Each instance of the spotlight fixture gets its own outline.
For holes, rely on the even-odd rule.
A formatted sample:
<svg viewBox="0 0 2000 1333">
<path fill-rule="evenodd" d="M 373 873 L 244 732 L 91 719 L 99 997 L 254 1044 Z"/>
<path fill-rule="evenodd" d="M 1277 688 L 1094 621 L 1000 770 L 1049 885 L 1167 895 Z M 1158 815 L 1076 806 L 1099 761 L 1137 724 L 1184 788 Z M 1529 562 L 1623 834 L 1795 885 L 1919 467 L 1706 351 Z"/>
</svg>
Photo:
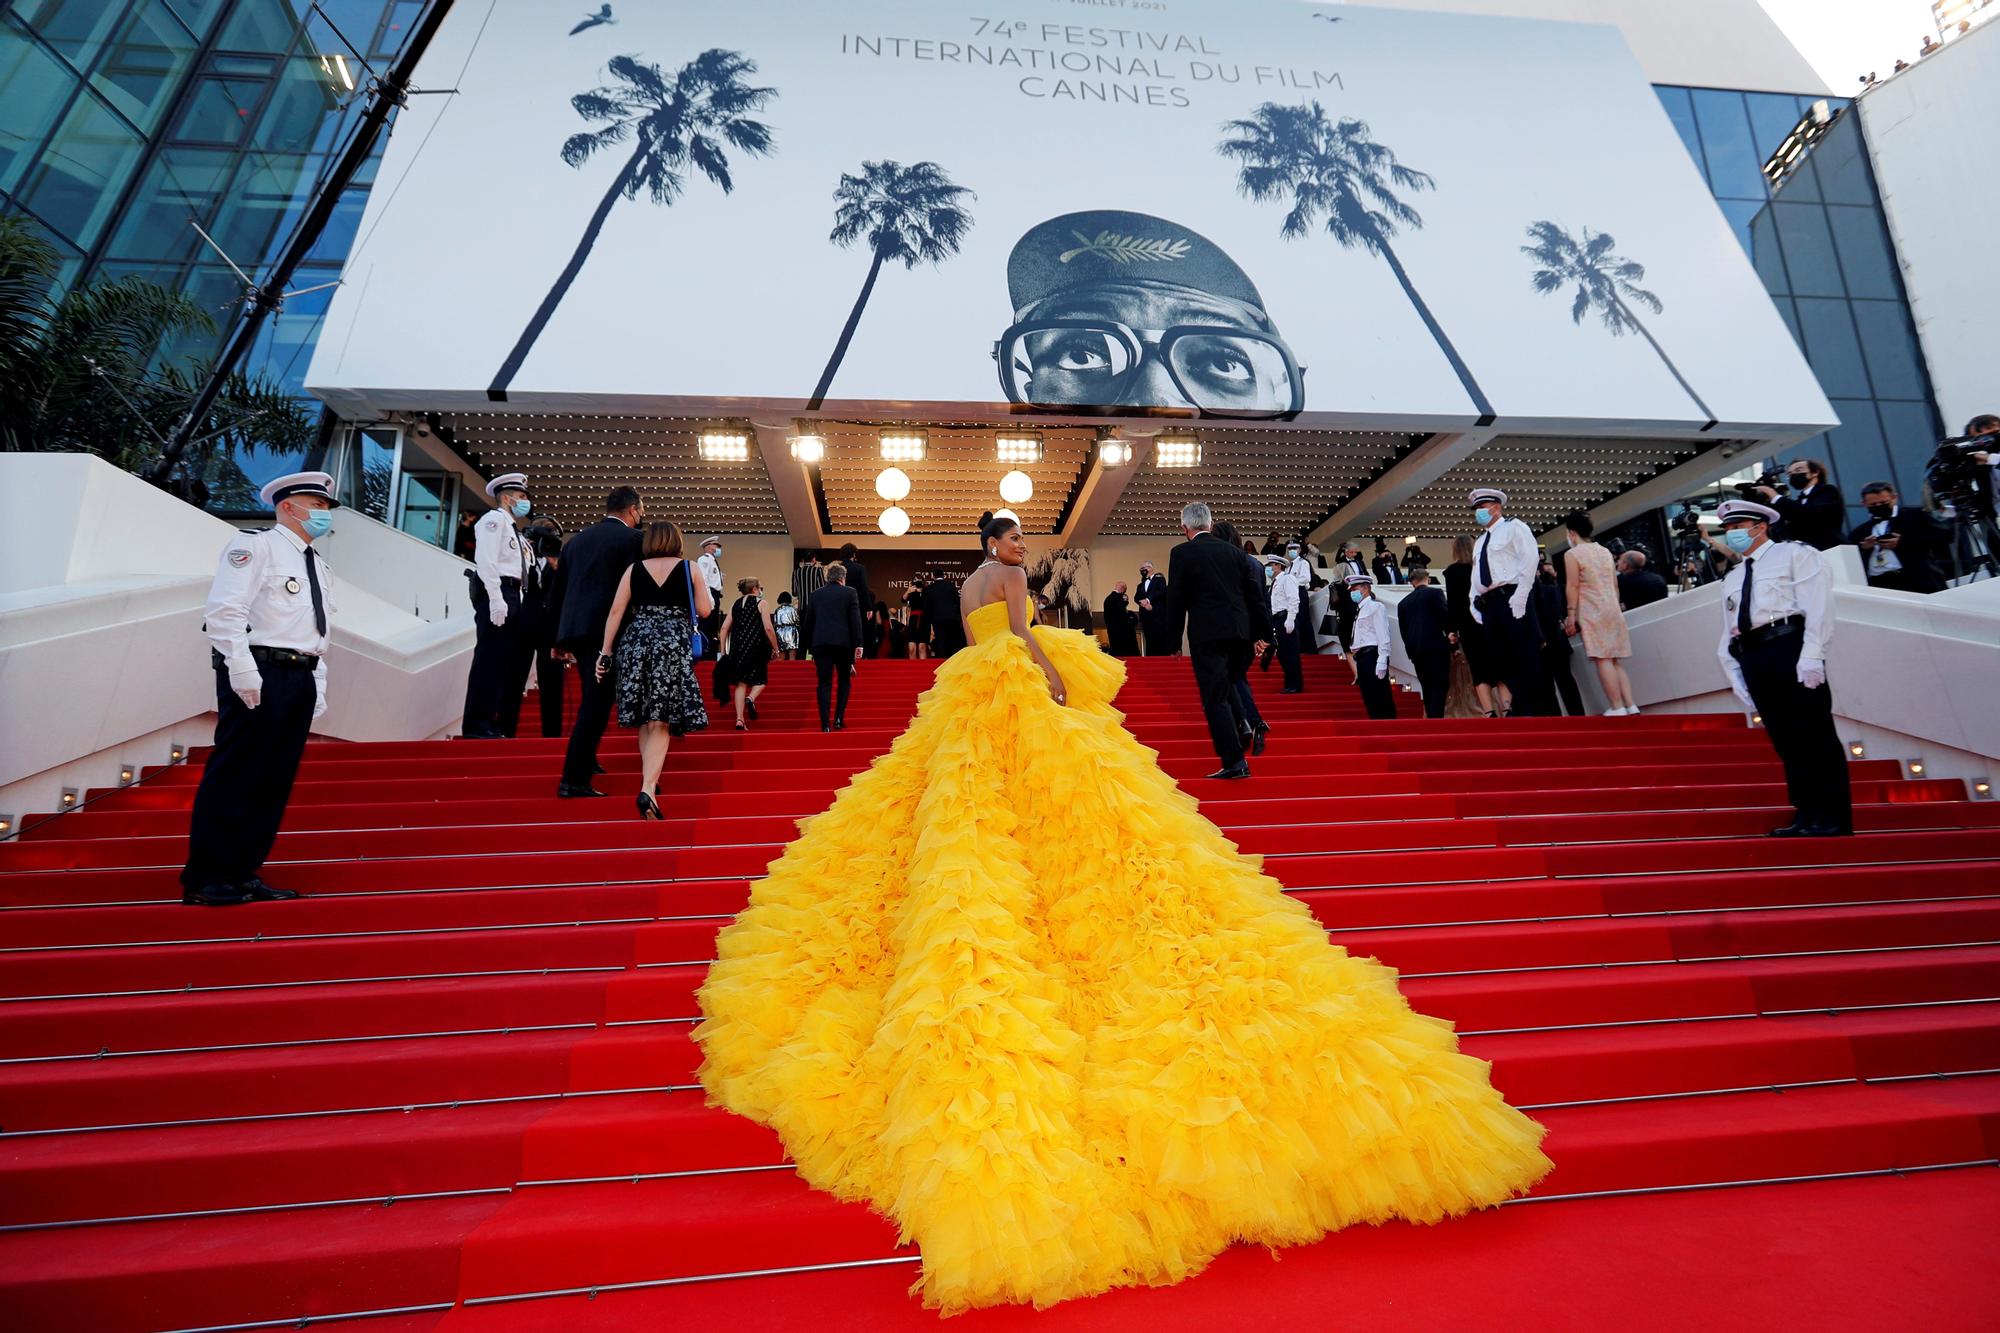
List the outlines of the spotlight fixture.
<svg viewBox="0 0 2000 1333">
<path fill-rule="evenodd" d="M 923 461 L 926 452 L 927 434 L 920 430 L 897 429 L 880 431 L 878 435 L 882 460 L 897 463 Z"/>
<path fill-rule="evenodd" d="M 1849 742 L 1848 748 L 1852 757 L 1857 759 L 1865 757 L 1865 746 L 1861 741 Z"/>
<path fill-rule="evenodd" d="M 121 785 L 129 784 L 135 780 L 136 774 L 134 766 L 126 764 L 120 766 L 119 779 Z"/>
<path fill-rule="evenodd" d="M 1753 713 L 1750 720 L 1752 726 L 1762 726 L 1763 722 L 1761 713 Z"/>
<path fill-rule="evenodd" d="M 997 460 L 1004 464 L 1035 464 L 1043 460 L 1043 436 L 1038 432 L 999 434 L 996 438 Z"/>
<path fill-rule="evenodd" d="M 901 469 L 893 466 L 884 469 L 879 473 L 875 481 L 875 487 L 878 495 L 893 505 L 908 497 L 912 488 L 912 483 L 908 474 Z"/>
<path fill-rule="evenodd" d="M 1975 796 L 1983 798 L 1991 796 L 1992 790 L 1991 782 L 1983 778 L 1975 781 L 1971 786 Z M 5 819 L 1 816 L 0 821 Z"/>
<path fill-rule="evenodd" d="M 66 787 L 61 789 L 60 802 L 63 809 L 73 808 L 79 803 L 81 794 L 78 788 Z"/>
<path fill-rule="evenodd" d="M 12 834 L 14 830 L 14 823 L 12 814 L 0 814 L 0 838 L 4 838 Z"/>
<path fill-rule="evenodd" d="M 1412 547 L 1418 544 L 1419 539 L 1415 534 L 1408 535 L 1404 539 L 1404 543 L 1406 547 Z"/>
<path fill-rule="evenodd" d="M 878 519 L 878 525 L 883 534 L 892 537 L 901 537 L 910 530 L 911 520 L 907 512 L 898 506 L 892 505 L 881 513 Z"/>
<path fill-rule="evenodd" d="M 1032 480 L 1026 473 L 1018 470 L 1008 472 L 1002 477 L 999 484 L 999 492 L 1003 501 L 1009 505 L 1026 503 L 1032 499 L 1034 491 Z"/>
<path fill-rule="evenodd" d="M 1924 762 L 1920 760 L 1913 760 L 1908 762 L 1908 769 L 1911 776 L 1920 778 L 1925 775 L 1926 769 Z"/>
<path fill-rule="evenodd" d="M 187 748 L 179 742 L 173 742 L 170 747 L 170 760 L 177 763 L 187 756 Z"/>
<path fill-rule="evenodd" d="M 1101 467 L 1108 468 L 1120 467 L 1130 462 L 1132 458 L 1132 449 L 1129 443 L 1117 436 L 1106 436 L 1098 442 L 1098 460 Z"/>
<path fill-rule="evenodd" d="M 1155 466 L 1162 469 L 1190 469 L 1200 466 L 1202 459 L 1202 449 L 1199 440 L 1192 436 L 1175 436 L 1161 435 L 1155 440 L 1154 451 Z"/>
<path fill-rule="evenodd" d="M 712 462 L 747 462 L 749 457 L 749 434 L 742 431 L 705 431 L 698 436 L 698 454 L 702 460 Z"/>
<path fill-rule="evenodd" d="M 1010 521 L 1019 526 L 1021 520 L 1011 509 L 1001 508 L 993 512 L 993 519 Z"/>
<path fill-rule="evenodd" d="M 826 450 L 824 437 L 817 435 L 799 435 L 791 438 L 788 443 L 791 456 L 797 461 L 805 464 L 816 465 L 824 459 Z"/>
</svg>

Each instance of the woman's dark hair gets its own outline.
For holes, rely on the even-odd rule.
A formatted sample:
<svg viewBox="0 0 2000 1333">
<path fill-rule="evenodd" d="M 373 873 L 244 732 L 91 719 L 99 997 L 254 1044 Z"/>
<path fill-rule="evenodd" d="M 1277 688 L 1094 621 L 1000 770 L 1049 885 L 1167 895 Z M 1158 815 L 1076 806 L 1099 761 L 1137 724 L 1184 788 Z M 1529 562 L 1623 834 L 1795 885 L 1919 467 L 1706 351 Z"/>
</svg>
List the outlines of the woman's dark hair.
<svg viewBox="0 0 2000 1333">
<path fill-rule="evenodd" d="M 1453 538 L 1452 549 L 1453 563 L 1470 563 L 1473 557 L 1474 540 L 1470 535 L 1460 534 Z"/>
<path fill-rule="evenodd" d="M 793 601 L 792 594 L 788 591 L 783 591 L 778 594 L 777 602 L 781 605 L 790 605 Z"/>
<path fill-rule="evenodd" d="M 1243 549 L 1248 553 L 1254 556 L 1258 554 L 1258 549 L 1254 541 L 1245 538 L 1242 543 Z"/>
<path fill-rule="evenodd" d="M 667 520 L 655 520 L 647 523 L 642 543 L 642 558 L 679 557 L 683 555 L 683 541 L 681 531 L 675 523 Z"/>
<path fill-rule="evenodd" d="M 1215 522 L 1211 530 L 1214 537 L 1232 546 L 1240 545 L 1241 539 L 1231 523 L 1225 521 Z"/>
<path fill-rule="evenodd" d="M 1005 517 L 996 518 L 990 510 L 982 513 L 979 522 L 979 542 L 983 552 L 987 542 L 1019 527 L 1018 521 Z"/>
<path fill-rule="evenodd" d="M 1588 514 L 1582 511 L 1572 511 L 1563 519 L 1564 527 L 1582 537 L 1588 538 L 1593 535 L 1594 525 Z"/>
</svg>

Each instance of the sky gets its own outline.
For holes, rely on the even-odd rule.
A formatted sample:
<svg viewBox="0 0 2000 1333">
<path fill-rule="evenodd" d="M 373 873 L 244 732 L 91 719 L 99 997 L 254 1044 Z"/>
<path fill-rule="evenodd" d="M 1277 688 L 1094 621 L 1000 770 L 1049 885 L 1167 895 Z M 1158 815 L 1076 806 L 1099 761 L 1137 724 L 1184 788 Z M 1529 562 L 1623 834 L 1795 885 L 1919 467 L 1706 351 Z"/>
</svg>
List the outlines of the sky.
<svg viewBox="0 0 2000 1333">
<path fill-rule="evenodd" d="M 1857 87 L 1857 76 L 1870 71 L 1887 78 L 1897 57 L 1914 62 L 1923 37 L 1935 33 L 1929 0 L 1759 0 L 1792 43 L 1836 92 L 1849 93 Z"/>
</svg>

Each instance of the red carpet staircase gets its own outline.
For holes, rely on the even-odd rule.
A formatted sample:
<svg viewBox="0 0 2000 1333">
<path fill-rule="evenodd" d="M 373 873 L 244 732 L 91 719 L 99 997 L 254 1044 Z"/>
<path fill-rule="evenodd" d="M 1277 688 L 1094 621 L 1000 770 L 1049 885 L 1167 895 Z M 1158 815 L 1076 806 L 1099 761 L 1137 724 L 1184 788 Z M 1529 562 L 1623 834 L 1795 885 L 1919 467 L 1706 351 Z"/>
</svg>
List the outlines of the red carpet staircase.
<svg viewBox="0 0 2000 1333">
<path fill-rule="evenodd" d="M 93 1331 L 284 1326 L 358 1315 L 357 1330 L 652 1328 L 707 1318 L 749 1328 L 922 1328 L 937 1322 L 904 1294 L 914 1258 L 879 1217 L 810 1191 L 785 1168 L 770 1133 L 702 1105 L 689 1029 L 711 939 L 794 829 L 896 736 L 929 674 L 928 663 L 868 663 L 844 733 L 817 732 L 808 668 L 780 663 L 753 731 L 716 727 L 674 745 L 658 824 L 635 819 L 636 746 L 615 730 L 605 749 L 607 801 L 555 802 L 560 740 L 312 745 L 268 877 L 309 897 L 224 910 L 180 907 L 175 879 L 197 767 L 155 773 L 0 848 L 0 1328 Z M 1452 1020 L 1508 1097 L 1548 1125 L 1556 1170 L 1531 1201 L 1439 1227 L 1360 1229 L 1278 1256 L 1240 1248 L 1182 1287 L 966 1317 L 967 1327 L 1213 1329 L 1256 1316 L 1270 1327 L 1508 1327 L 1991 1326 L 2000 1197 L 2000 803 L 1968 800 L 1959 781 L 1905 780 L 1895 760 L 1856 761 L 1857 839 L 1772 841 L 1784 791 L 1767 744 L 1733 716 L 1367 722 L 1341 663 L 1316 659 L 1307 695 L 1278 697 L 1276 672 L 1255 682 L 1275 733 L 1250 782 L 1203 782 L 1213 763 L 1184 661 L 1137 661 L 1122 701 L 1134 729 L 1220 825 L 1317 913 L 1338 943 L 1396 966 L 1416 1008 Z"/>
</svg>

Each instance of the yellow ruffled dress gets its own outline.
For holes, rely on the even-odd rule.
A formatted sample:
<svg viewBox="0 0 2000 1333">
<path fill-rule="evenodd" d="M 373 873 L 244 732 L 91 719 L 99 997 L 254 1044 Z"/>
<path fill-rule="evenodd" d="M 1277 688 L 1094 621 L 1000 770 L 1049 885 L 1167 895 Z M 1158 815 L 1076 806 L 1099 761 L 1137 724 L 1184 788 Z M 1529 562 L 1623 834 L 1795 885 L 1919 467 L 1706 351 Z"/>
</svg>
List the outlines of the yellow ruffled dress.
<svg viewBox="0 0 2000 1333">
<path fill-rule="evenodd" d="M 976 644 L 943 663 L 905 733 L 790 844 L 718 942 L 718 959 L 701 991 L 702 1080 L 713 1103 L 773 1127 L 811 1185 L 886 1213 L 921 1250 L 923 1300 L 948 1312 L 1013 1301 L 1044 1305 L 1122 1285 L 1175 1283 L 1234 1242 L 1295 1245 L 1356 1222 L 1434 1221 L 1523 1192 L 1550 1170 L 1539 1125 L 1507 1105 L 1489 1084 L 1487 1063 L 1459 1053 L 1449 1024 L 1410 1011 L 1390 969 L 1330 944 L 1316 919 L 1204 818 L 1112 708 L 1124 667 L 1078 632 L 1032 630 L 1064 679 L 1069 706 L 1058 706 L 999 603 L 967 617 Z"/>
</svg>

